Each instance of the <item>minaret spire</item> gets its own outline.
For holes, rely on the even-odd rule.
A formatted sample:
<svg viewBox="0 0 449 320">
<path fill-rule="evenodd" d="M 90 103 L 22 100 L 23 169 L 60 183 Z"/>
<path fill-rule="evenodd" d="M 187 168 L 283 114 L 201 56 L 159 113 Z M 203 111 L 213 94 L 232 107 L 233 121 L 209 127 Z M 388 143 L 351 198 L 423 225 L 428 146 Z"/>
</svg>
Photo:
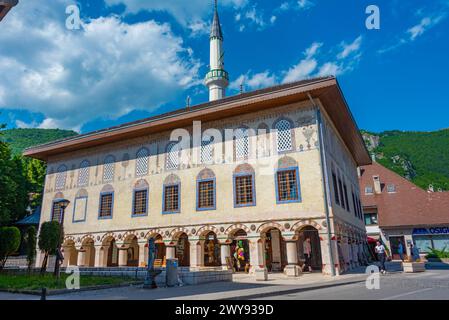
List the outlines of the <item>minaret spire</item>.
<svg viewBox="0 0 449 320">
<path fill-rule="evenodd" d="M 212 101 L 220 99 L 225 97 L 225 90 L 229 83 L 228 73 L 224 69 L 223 33 L 222 32 L 218 12 L 218 7 L 217 0 L 214 0 L 214 14 L 211 27 L 210 40 L 210 70 L 207 74 L 205 80 L 205 84 L 209 89 L 209 100 Z"/>
</svg>

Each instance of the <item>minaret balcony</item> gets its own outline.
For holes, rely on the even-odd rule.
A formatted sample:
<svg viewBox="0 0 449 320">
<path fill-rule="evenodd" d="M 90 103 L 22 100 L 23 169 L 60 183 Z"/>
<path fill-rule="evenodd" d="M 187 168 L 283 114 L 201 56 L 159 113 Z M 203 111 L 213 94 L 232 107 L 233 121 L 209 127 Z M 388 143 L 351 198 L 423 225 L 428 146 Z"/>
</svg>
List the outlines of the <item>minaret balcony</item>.
<svg viewBox="0 0 449 320">
<path fill-rule="evenodd" d="M 229 81 L 229 77 L 228 72 L 222 69 L 212 69 L 206 74 L 205 81 L 207 83 L 215 80 L 224 79 L 225 79 L 227 83 Z"/>
</svg>

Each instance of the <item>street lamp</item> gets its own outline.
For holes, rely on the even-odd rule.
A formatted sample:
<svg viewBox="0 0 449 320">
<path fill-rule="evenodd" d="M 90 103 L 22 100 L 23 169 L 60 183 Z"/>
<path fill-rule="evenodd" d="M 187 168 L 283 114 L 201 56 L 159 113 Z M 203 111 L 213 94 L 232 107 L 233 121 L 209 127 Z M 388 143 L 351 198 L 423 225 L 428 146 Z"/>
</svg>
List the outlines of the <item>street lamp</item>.
<svg viewBox="0 0 449 320">
<path fill-rule="evenodd" d="M 55 201 L 55 202 L 59 207 L 61 211 L 60 213 L 59 224 L 60 230 L 59 235 L 60 233 L 60 238 L 58 242 L 58 246 L 56 252 L 56 257 L 54 274 L 58 279 L 60 276 L 60 266 L 62 259 L 63 261 L 63 256 L 61 251 L 61 247 L 63 238 L 62 235 L 65 212 L 65 210 L 68 206 L 70 203 L 70 201 L 66 199 L 60 199 Z"/>
<path fill-rule="evenodd" d="M 11 8 L 17 5 L 18 1 L 19 0 L 0 0 L 0 21 L 4 18 Z"/>
</svg>

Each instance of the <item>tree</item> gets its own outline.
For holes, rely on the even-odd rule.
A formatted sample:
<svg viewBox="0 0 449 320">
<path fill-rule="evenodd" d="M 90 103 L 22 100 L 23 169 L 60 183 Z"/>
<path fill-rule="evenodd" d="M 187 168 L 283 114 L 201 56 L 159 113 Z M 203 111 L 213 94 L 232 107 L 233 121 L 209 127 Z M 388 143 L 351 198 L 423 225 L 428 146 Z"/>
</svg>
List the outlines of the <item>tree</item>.
<svg viewBox="0 0 449 320">
<path fill-rule="evenodd" d="M 49 221 L 42 224 L 38 239 L 38 245 L 40 250 L 44 253 L 44 257 L 41 268 L 41 274 L 44 274 L 46 271 L 48 259 L 49 255 L 55 255 L 56 251 L 61 238 L 59 222 L 55 221 Z"/>
<path fill-rule="evenodd" d="M 36 239 L 37 237 L 36 232 L 37 234 L 35 226 L 31 226 L 27 228 L 25 236 L 26 248 L 28 271 L 30 272 L 34 264 L 36 255 Z"/>
<path fill-rule="evenodd" d="M 19 248 L 21 240 L 21 235 L 19 229 L 16 227 L 1 227 L 0 230 L 0 271 L 4 268 L 8 258 L 12 253 L 16 252 Z"/>
</svg>

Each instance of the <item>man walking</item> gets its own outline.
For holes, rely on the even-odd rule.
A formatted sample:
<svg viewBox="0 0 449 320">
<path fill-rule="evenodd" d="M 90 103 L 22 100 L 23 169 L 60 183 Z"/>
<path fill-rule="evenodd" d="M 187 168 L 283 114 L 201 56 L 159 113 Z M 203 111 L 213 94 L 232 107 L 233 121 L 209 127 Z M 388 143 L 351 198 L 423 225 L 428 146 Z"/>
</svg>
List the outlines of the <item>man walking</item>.
<svg viewBox="0 0 449 320">
<path fill-rule="evenodd" d="M 312 272 L 311 263 L 311 242 L 310 238 L 306 238 L 303 244 L 303 251 L 305 259 L 305 263 L 302 270 L 303 272 L 306 270 L 310 272 Z"/>
<path fill-rule="evenodd" d="M 380 272 L 383 274 L 387 273 L 386 272 L 385 264 L 386 256 L 386 252 L 385 247 L 379 242 L 381 241 L 377 241 L 376 244 L 375 251 L 377 255 L 378 259 L 380 263 Z"/>
<path fill-rule="evenodd" d="M 404 261 L 404 248 L 401 242 L 400 241 L 397 249 L 397 250 L 400 257 L 401 261 Z"/>
</svg>

